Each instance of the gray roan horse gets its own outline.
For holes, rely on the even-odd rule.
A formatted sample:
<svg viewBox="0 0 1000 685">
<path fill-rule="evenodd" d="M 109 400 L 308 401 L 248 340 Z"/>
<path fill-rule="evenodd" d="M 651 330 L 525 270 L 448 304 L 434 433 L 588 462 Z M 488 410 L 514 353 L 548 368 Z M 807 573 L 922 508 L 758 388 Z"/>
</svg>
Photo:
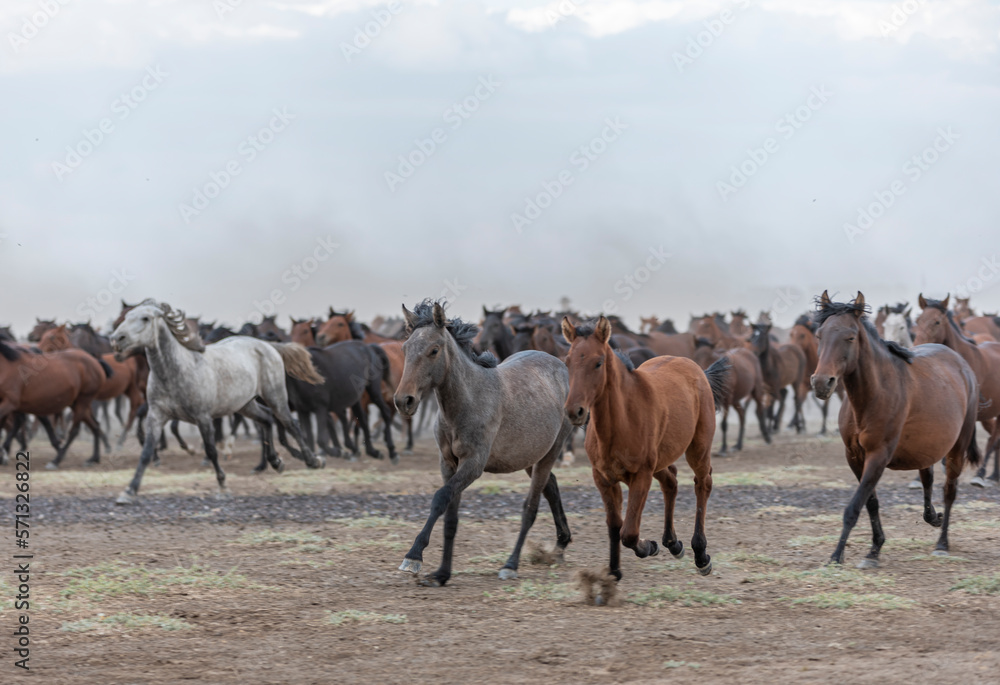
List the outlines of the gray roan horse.
<svg viewBox="0 0 1000 685">
<path fill-rule="evenodd" d="M 568 370 L 562 361 L 541 351 L 525 351 L 514 354 L 498 365 L 491 353 L 477 355 L 471 344 L 478 327 L 457 319 L 447 320 L 442 305 L 424 300 L 412 313 L 403 307 L 410 338 L 404 343 L 405 367 L 393 400 L 401 413 L 412 417 L 422 399 L 433 390 L 441 408 L 435 431 L 444 486 L 435 493 L 429 517 L 398 570 L 418 574 L 421 568 L 423 551 L 429 543 L 431 532 L 439 516 L 445 516 L 443 557 L 439 570 L 423 579 L 424 584 L 443 586 L 451 576 L 452 557 L 462 492 L 484 473 L 510 473 L 524 469 L 531 475 L 531 485 L 523 507 L 521 529 L 514 550 L 499 574 L 500 579 L 516 579 L 521 550 L 528 532 L 534 522 L 541 493 L 546 497 L 555 521 L 557 536 L 555 553 L 559 557 L 572 539 L 552 468 L 572 428 L 563 410 L 569 387 Z"/>
<path fill-rule="evenodd" d="M 166 422 L 175 419 L 197 424 L 203 440 L 205 451 L 215 470 L 220 489 L 225 493 L 225 475 L 218 463 L 213 419 L 238 413 L 261 424 L 265 452 L 271 466 L 280 472 L 284 467 L 271 441 L 271 413 L 299 444 L 302 453 L 283 443 L 293 456 L 304 460 L 310 468 L 320 468 L 325 464 L 304 445 L 300 431 L 289 410 L 285 374 L 314 383 L 323 383 L 304 346 L 292 343 L 272 343 L 245 336 L 230 337 L 207 347 L 187 328 L 183 312 L 172 310 L 169 305 L 147 300 L 128 313 L 112 335 L 112 342 L 117 358 L 121 359 L 145 351 L 150 368 L 147 392 L 148 411 L 145 438 L 140 461 L 133 479 L 116 501 L 120 504 L 130 504 L 136 497 L 144 471 L 154 456 L 156 443 Z M 256 401 L 258 396 L 271 410 Z"/>
</svg>

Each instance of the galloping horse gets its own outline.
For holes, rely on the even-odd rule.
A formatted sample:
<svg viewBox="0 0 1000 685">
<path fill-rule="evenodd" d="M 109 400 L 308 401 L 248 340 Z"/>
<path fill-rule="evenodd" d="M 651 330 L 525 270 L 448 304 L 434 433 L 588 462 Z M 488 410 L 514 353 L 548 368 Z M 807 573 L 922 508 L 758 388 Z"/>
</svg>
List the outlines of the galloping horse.
<svg viewBox="0 0 1000 685">
<path fill-rule="evenodd" d="M 452 558 L 463 490 L 484 473 L 510 473 L 524 469 L 531 475 L 531 485 L 523 507 L 521 529 L 512 554 L 499 573 L 500 579 L 516 579 L 522 545 L 535 519 L 540 495 L 544 493 L 555 520 L 557 535 L 556 549 L 559 556 L 572 539 L 552 468 L 571 429 L 562 409 L 568 390 L 567 366 L 552 356 L 535 350 L 516 353 L 499 365 L 490 353 L 477 354 L 471 345 L 477 326 L 457 319 L 448 320 L 441 304 L 424 301 L 411 312 L 402 307 L 410 334 L 404 345 L 405 367 L 394 401 L 401 412 L 412 417 L 424 396 L 435 393 L 441 411 L 435 429 L 444 484 L 433 497 L 430 515 L 398 570 L 418 574 L 436 520 L 444 514 L 444 548 L 440 568 L 425 579 L 428 584 L 443 585 L 451 578 Z"/>
<path fill-rule="evenodd" d="M 728 361 L 722 358 L 704 371 L 689 358 L 659 356 L 634 369 L 628 358 L 608 345 L 613 330 L 609 321 L 602 315 L 595 324 L 573 325 L 567 318 L 562 321 L 563 336 L 572 344 L 567 359 L 571 384 L 565 404 L 566 415 L 574 425 L 583 425 L 590 418 L 584 444 L 593 469 L 593 477 L 604 503 L 610 543 L 610 572 L 620 581 L 620 547 L 629 547 L 640 558 L 659 554 L 657 542 L 639 538 L 641 517 L 653 477 L 659 481 L 665 500 L 665 523 L 662 542 L 674 557 L 682 558 L 685 546 L 676 537 L 673 524 L 673 512 L 677 491 L 677 469 L 674 464 L 683 453 L 694 473 L 697 505 L 694 536 L 691 543 L 699 573 L 707 576 L 712 570 L 704 529 L 707 503 L 712 487 L 711 447 L 715 428 L 715 411 L 722 403 L 731 372 Z M 623 522 L 621 482 L 625 482 L 629 490 L 627 513 Z"/>
<path fill-rule="evenodd" d="M 289 411 L 285 375 L 314 383 L 323 382 L 304 347 L 293 343 L 270 343 L 244 336 L 227 338 L 206 348 L 198 336 L 187 328 L 183 312 L 173 310 L 168 304 L 147 300 L 128 312 L 111 337 L 118 360 L 144 351 L 150 368 L 147 390 L 147 430 L 140 461 L 132 481 L 116 502 L 127 505 L 135 500 L 145 470 L 151 461 L 165 421 L 176 419 L 196 424 L 200 431 L 206 453 L 215 471 L 220 490 L 225 493 L 225 475 L 218 463 L 213 419 L 239 413 L 260 424 L 263 447 L 271 466 L 280 471 L 284 466 L 271 441 L 271 415 L 292 435 L 303 452 L 284 445 L 297 458 L 303 459 L 310 468 L 321 468 L 325 462 L 316 458 L 304 444 L 300 432 Z M 255 399 L 260 398 L 270 408 L 270 412 Z"/>
<path fill-rule="evenodd" d="M 837 383 L 845 386 L 847 397 L 840 410 L 839 421 L 847 462 L 860 483 L 844 513 L 842 534 L 830 561 L 840 565 L 849 534 L 857 521 L 862 505 L 867 507 L 873 531 L 873 546 L 858 568 L 876 567 L 885 537 L 881 526 L 876 486 L 885 469 L 904 470 L 918 469 L 924 489 L 924 521 L 942 530 L 934 554 L 947 554 L 950 514 L 964 462 L 977 463 L 979 456 L 975 441 L 975 425 L 979 394 L 974 372 L 956 352 L 942 345 L 928 344 L 908 350 L 892 342 L 883 341 L 865 315 L 868 310 L 861 292 L 851 303 L 833 303 L 825 290 L 818 304 L 819 364 L 811 382 L 818 397 L 828 399 Z M 944 489 L 944 515 L 937 514 L 931 502 L 934 465 L 946 454 L 947 480 Z"/>
<path fill-rule="evenodd" d="M 948 297 L 942 300 L 925 299 L 921 293 L 918 300 L 922 311 L 916 322 L 916 346 L 931 343 L 942 344 L 956 351 L 970 366 L 977 380 L 981 402 L 977 403 L 977 418 L 990 435 L 984 461 L 971 484 L 984 487 L 987 483 L 983 480 L 991 452 L 995 454 L 995 465 L 993 473 L 989 476 L 989 480 L 1000 480 L 1000 452 L 997 448 L 998 438 L 997 419 L 1000 414 L 1000 343 L 986 342 L 978 345 L 963 334 L 948 309 Z"/>
<path fill-rule="evenodd" d="M 770 430 L 772 434 L 779 433 L 789 386 L 792 387 L 794 410 L 791 424 L 799 434 L 805 430 L 805 424 L 802 412 L 802 405 L 806 392 L 806 387 L 803 382 L 806 365 L 806 356 L 799 347 L 791 343 L 775 344 L 771 338 L 772 325 L 768 323 L 751 324 L 754 332 L 751 341 L 752 348 L 759 359 L 765 381 L 773 398 L 779 400 L 776 413 L 774 403 L 769 409 L 769 415 L 772 419 Z"/>
<path fill-rule="evenodd" d="M 811 392 L 810 377 L 815 371 L 818 361 L 818 342 L 815 336 L 816 324 L 809 315 L 803 314 L 796 321 L 790 332 L 790 343 L 799 347 L 804 354 L 805 362 L 802 384 L 803 398 Z M 822 417 L 822 423 L 819 435 L 825 435 L 827 431 L 827 422 L 830 402 L 829 398 L 819 403 Z M 835 389 L 839 397 L 843 399 L 843 388 L 839 386 Z"/>
<path fill-rule="evenodd" d="M 755 401 L 756 413 L 762 436 L 766 443 L 772 443 L 765 414 L 771 398 L 767 391 L 759 361 L 753 352 L 745 348 L 737 348 L 723 352 L 707 344 L 698 346 L 694 359 L 703 369 L 707 369 L 721 358 L 726 357 L 732 365 L 732 381 L 728 385 L 720 403 L 722 415 L 721 427 L 722 431 L 722 443 L 719 455 L 728 453 L 727 439 L 728 419 L 728 411 L 731 406 L 736 410 L 740 422 L 738 438 L 734 450 L 742 451 L 746 420 L 746 414 L 750 401 Z M 635 357 L 630 350 L 629 359 L 637 366 Z"/>
</svg>

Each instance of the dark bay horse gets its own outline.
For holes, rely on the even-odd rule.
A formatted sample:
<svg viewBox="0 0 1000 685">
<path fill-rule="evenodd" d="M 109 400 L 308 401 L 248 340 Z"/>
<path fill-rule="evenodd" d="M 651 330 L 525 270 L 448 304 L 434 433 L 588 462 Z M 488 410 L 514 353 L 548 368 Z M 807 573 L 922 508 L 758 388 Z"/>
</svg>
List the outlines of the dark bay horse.
<svg viewBox="0 0 1000 685">
<path fill-rule="evenodd" d="M 943 300 L 925 299 L 921 293 L 918 300 L 922 311 L 916 322 L 916 336 L 914 341 L 916 345 L 931 343 L 941 344 L 956 351 L 969 365 L 976 377 L 980 394 L 977 416 L 990 436 L 984 461 L 971 484 L 984 487 L 988 484 L 983 480 L 991 453 L 995 455 L 995 467 L 989 479 L 995 481 L 1000 480 L 1000 452 L 997 448 L 998 433 L 997 426 L 1000 415 L 1000 342 L 984 342 L 978 345 L 963 334 L 948 309 L 948 296 Z"/>
<path fill-rule="evenodd" d="M 815 335 L 817 327 L 811 316 L 803 314 L 796 321 L 789 334 L 790 344 L 796 345 L 802 350 L 805 360 L 805 364 L 801 390 L 802 396 L 806 397 L 811 390 L 810 378 L 815 371 L 818 361 L 818 342 Z M 819 402 L 822 416 L 822 423 L 819 435 L 825 435 L 827 431 L 827 423 L 830 399 Z M 841 399 L 843 399 L 843 388 L 838 385 L 836 392 Z"/>
<path fill-rule="evenodd" d="M 499 573 L 500 579 L 516 579 L 521 550 L 528 532 L 536 517 L 539 498 L 544 493 L 554 516 L 557 534 L 556 551 L 560 556 L 572 539 L 552 468 L 571 429 L 563 410 L 568 388 L 568 375 L 564 362 L 537 350 L 517 353 L 498 365 L 492 353 L 477 354 L 471 345 L 478 328 L 459 319 L 447 319 L 442 305 L 424 300 L 411 312 L 403 308 L 410 334 L 404 345 L 405 369 L 394 401 L 401 412 L 413 416 L 422 399 L 433 392 L 441 409 L 435 430 L 444 485 L 433 496 L 430 515 L 398 569 L 419 574 L 425 549 L 437 519 L 444 515 L 444 548 L 440 568 L 424 580 L 431 585 L 444 585 L 451 576 L 452 558 L 463 490 L 484 473 L 510 473 L 526 469 L 532 482 L 522 510 L 521 530 L 511 556 Z"/>
<path fill-rule="evenodd" d="M 722 419 L 721 423 L 722 439 L 720 454 L 726 454 L 728 450 L 727 440 L 728 412 L 730 407 L 734 408 L 739 418 L 739 435 L 734 449 L 738 451 L 742 450 L 746 421 L 746 412 L 752 400 L 755 404 L 761 434 L 766 443 L 770 444 L 771 440 L 766 413 L 771 397 L 767 390 L 758 358 L 753 352 L 746 348 L 739 348 L 722 351 L 705 342 L 696 349 L 695 360 L 703 369 L 708 369 L 721 358 L 727 358 L 732 366 L 732 378 L 726 389 L 721 402 Z M 634 363 L 635 359 L 630 351 L 629 357 Z"/>
<path fill-rule="evenodd" d="M 673 530 L 673 510 L 677 492 L 676 463 L 683 453 L 694 473 L 697 505 L 694 535 L 691 544 L 695 554 L 695 564 L 702 576 L 710 574 L 713 565 L 706 551 L 705 520 L 707 503 L 712 487 L 711 447 L 715 429 L 715 408 L 721 405 L 730 377 L 730 364 L 723 358 L 705 370 L 688 358 L 659 356 L 634 369 L 627 357 L 607 345 L 612 333 L 611 323 L 602 315 L 595 324 L 574 325 L 566 318 L 562 323 L 563 336 L 572 344 L 567 359 L 571 383 L 565 406 L 566 415 L 575 426 L 589 421 L 585 443 L 595 482 L 604 503 L 610 543 L 610 572 L 620 581 L 620 549 L 623 544 L 642 559 L 659 553 L 657 542 L 640 538 L 641 516 L 653 477 L 659 482 L 665 498 L 665 523 L 662 542 L 676 559 L 682 557 L 685 549 Z M 623 522 L 621 481 L 627 484 L 629 492 L 627 512 Z"/>
<path fill-rule="evenodd" d="M 883 341 L 865 314 L 868 310 L 861 292 L 851 303 L 833 303 L 825 291 L 818 303 L 819 363 L 810 383 L 820 399 L 829 398 L 838 382 L 844 385 L 847 397 L 840 410 L 839 425 L 847 462 L 860 483 L 845 510 L 841 537 L 830 562 L 842 564 L 845 545 L 863 506 L 867 507 L 873 531 L 873 545 L 859 568 L 877 567 L 880 550 L 885 539 L 880 520 L 876 486 L 885 469 L 919 471 L 924 490 L 924 521 L 942 530 L 934 554 L 947 554 L 950 513 L 957 491 L 957 482 L 965 462 L 976 464 L 980 458 L 974 439 L 979 393 L 975 375 L 969 365 L 954 351 L 942 345 L 928 344 L 908 350 L 895 343 Z M 946 483 L 944 489 L 944 515 L 936 513 L 931 501 L 934 465 L 946 454 Z"/>
<path fill-rule="evenodd" d="M 760 362 L 764 378 L 770 393 L 776 401 L 777 412 L 774 401 L 769 409 L 771 420 L 769 428 L 772 435 L 778 433 L 780 429 L 789 387 L 791 387 L 794 409 L 792 422 L 799 434 L 806 429 L 802 409 L 806 388 L 803 382 L 806 364 L 805 355 L 799 347 L 791 343 L 779 344 L 774 343 L 771 334 L 772 326 L 769 322 L 752 324 L 753 334 L 751 338 L 751 345 Z"/>
<path fill-rule="evenodd" d="M 510 327 L 504 320 L 504 315 L 507 310 L 503 309 L 492 311 L 483 306 L 483 320 L 479 343 L 482 350 L 494 352 L 497 357 L 501 362 L 513 354 L 514 334 Z"/>
</svg>

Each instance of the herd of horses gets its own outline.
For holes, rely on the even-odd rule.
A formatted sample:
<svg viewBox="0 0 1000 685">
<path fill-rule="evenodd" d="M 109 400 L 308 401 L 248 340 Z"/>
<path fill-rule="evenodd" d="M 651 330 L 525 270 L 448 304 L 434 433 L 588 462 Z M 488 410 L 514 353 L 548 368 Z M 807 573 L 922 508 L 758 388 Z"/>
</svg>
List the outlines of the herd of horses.
<svg viewBox="0 0 1000 685">
<path fill-rule="evenodd" d="M 949 518 L 965 462 L 981 466 L 972 483 L 984 487 L 1000 478 L 1000 317 L 974 314 L 967 300 L 918 299 L 921 312 L 915 320 L 907 303 L 880 307 L 872 321 L 862 293 L 849 302 L 833 302 L 825 291 L 789 331 L 775 326 L 765 312 L 753 323 L 743 310 L 693 317 L 684 333 L 670 322 L 645 317 L 638 333 L 612 315 L 588 320 L 574 312 L 522 312 L 519 307 L 486 309 L 479 324 L 448 317 L 442 304 L 424 300 L 398 320 L 380 320 L 366 327 L 348 310 L 292 322 L 286 333 L 272 316 L 236 330 L 191 319 L 165 303 L 148 300 L 123 308 L 107 337 L 88 325 L 39 320 L 24 343 L 0 328 L 0 427 L 5 433 L 0 464 L 16 439 L 24 449 L 34 430 L 41 426 L 57 453 L 48 466 L 57 469 L 83 423 L 93 435 L 92 464 L 99 461 L 113 406 L 123 429 L 118 446 L 137 421 L 142 449 L 135 476 L 116 502 L 133 503 L 146 468 L 158 458 L 168 425 L 183 445 L 177 422 L 196 424 L 221 491 L 226 492 L 218 445 L 229 451 L 237 430 L 255 425 L 261 445 L 259 470 L 284 468 L 273 439 L 312 469 L 324 467 L 326 456 L 343 456 L 337 423 L 347 452 L 358 454 L 360 431 L 368 456 L 383 457 L 372 443 L 369 410 L 376 409 L 389 459 L 398 461 L 392 430 L 399 421 L 409 450 L 424 417 L 433 412 L 444 484 L 433 496 L 430 514 L 399 569 L 418 574 L 436 520 L 444 516 L 444 548 L 440 567 L 421 581 L 440 586 L 449 581 L 462 492 L 484 473 L 528 472 L 531 482 L 515 547 L 499 577 L 516 578 L 522 546 L 544 495 L 555 518 L 557 558 L 572 540 L 553 467 L 572 454 L 574 433 L 582 430 L 594 480 L 605 506 L 610 548 L 608 574 L 619 580 L 622 545 L 640 557 L 657 556 L 661 545 L 678 559 L 686 554 L 673 526 L 678 461 L 683 454 L 694 475 L 696 517 L 691 546 L 699 573 L 711 573 L 705 528 L 716 412 L 722 412 L 721 452 L 726 454 L 728 409 L 735 409 L 741 426 L 733 449 L 742 450 L 747 412 L 753 402 L 762 438 L 768 442 L 782 428 L 786 403 L 792 408 L 788 429 L 806 431 L 803 406 L 811 393 L 822 408 L 821 434 L 826 432 L 828 403 L 835 392 L 842 398 L 838 424 L 848 463 L 860 483 L 846 509 L 841 537 L 831 559 L 841 564 L 848 535 L 865 506 L 871 521 L 874 542 L 861 567 L 876 566 L 884 539 L 875 487 L 885 469 L 917 470 L 924 495 L 924 520 L 942 530 L 934 553 L 947 554 Z M 641 516 L 653 478 L 659 483 L 666 504 L 661 543 L 639 537 Z M 937 513 L 931 501 L 934 464 L 945 466 L 944 513 Z M 989 437 L 984 459 L 975 441 L 977 421 Z M 630 491 L 624 519 L 622 482 Z M 995 465 L 989 478 L 984 474 L 991 454 Z"/>
</svg>

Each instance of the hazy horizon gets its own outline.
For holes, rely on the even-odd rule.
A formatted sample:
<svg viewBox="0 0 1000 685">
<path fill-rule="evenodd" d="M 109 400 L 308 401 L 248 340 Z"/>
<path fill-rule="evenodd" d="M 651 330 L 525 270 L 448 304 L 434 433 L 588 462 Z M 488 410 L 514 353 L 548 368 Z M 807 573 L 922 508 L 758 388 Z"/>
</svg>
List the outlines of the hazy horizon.
<svg viewBox="0 0 1000 685">
<path fill-rule="evenodd" d="M 845 300 L 861 290 L 872 305 L 966 292 L 976 312 L 1000 310 L 996 189 L 1000 148 L 1000 6 L 981 0 L 892 2 L 763 0 L 759 2 L 497 1 L 477 3 L 421 1 L 293 0 L 257 5 L 237 0 L 84 3 L 32 0 L 0 7 L 0 80 L 5 164 L 0 169 L 0 265 L 8 279 L 0 319 L 23 338 L 36 317 L 106 324 L 126 301 L 152 297 L 204 318 L 239 326 L 277 292 L 279 322 L 349 308 L 364 322 L 427 298 L 446 297 L 454 314 L 477 319 L 483 305 L 558 310 L 562 296 L 583 312 L 613 311 L 637 328 L 639 315 L 673 319 L 682 331 L 693 312 L 774 309 L 777 324 L 788 326 L 825 289 Z"/>
</svg>

